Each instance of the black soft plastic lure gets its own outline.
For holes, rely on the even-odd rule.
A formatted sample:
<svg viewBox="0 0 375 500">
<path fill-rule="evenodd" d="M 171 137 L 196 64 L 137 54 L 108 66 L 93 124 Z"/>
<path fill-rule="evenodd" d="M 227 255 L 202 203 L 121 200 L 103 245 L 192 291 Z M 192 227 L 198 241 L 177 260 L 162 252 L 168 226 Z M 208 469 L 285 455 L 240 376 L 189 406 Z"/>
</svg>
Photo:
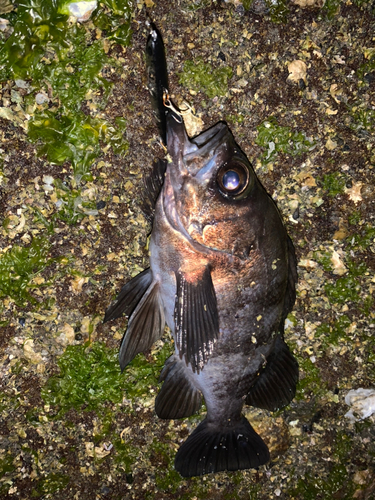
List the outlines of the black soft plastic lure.
<svg viewBox="0 0 375 500">
<path fill-rule="evenodd" d="M 129 315 L 128 327 L 123 339 L 119 356 L 122 370 L 140 352 L 148 350 L 162 335 L 166 324 L 170 327 L 174 340 L 175 352 L 167 361 L 161 375 L 162 387 L 156 399 L 155 410 L 159 417 L 170 419 L 189 417 L 200 409 L 203 395 L 207 409 L 207 416 L 181 446 L 176 456 L 175 467 L 184 476 L 194 476 L 217 471 L 255 468 L 269 461 L 269 452 L 265 443 L 242 414 L 244 403 L 273 411 L 287 405 L 294 396 L 298 379 L 298 364 L 284 341 L 284 322 L 295 301 L 296 263 L 293 244 L 288 236 L 276 206 L 259 181 L 247 158 L 236 143 L 226 124 L 220 122 L 194 138 L 188 138 L 180 112 L 165 107 L 163 97 L 167 88 L 164 51 L 160 34 L 152 24 L 152 31 L 147 43 L 148 70 L 152 100 L 156 103 L 159 126 L 162 133 L 165 125 L 169 162 L 158 161 L 146 186 L 148 197 L 156 202 L 153 226 L 150 242 L 150 267 L 134 278 L 123 287 L 117 299 L 106 312 L 105 321 L 114 319 L 123 314 Z"/>
<path fill-rule="evenodd" d="M 151 29 L 146 46 L 146 68 L 147 72 L 148 88 L 150 92 L 152 105 L 157 123 L 159 128 L 159 132 L 163 142 L 166 146 L 166 109 L 164 105 L 164 99 L 168 89 L 168 77 L 164 45 L 162 37 L 154 23 L 151 23 Z"/>
</svg>

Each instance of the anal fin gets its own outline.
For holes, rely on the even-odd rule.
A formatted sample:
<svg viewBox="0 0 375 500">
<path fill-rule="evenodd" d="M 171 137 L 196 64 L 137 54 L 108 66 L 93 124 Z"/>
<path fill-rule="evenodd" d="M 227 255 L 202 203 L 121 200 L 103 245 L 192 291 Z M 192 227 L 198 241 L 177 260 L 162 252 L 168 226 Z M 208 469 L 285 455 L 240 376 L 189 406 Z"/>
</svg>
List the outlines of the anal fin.
<svg viewBox="0 0 375 500">
<path fill-rule="evenodd" d="M 139 353 L 147 350 L 162 336 L 165 325 L 165 321 L 163 305 L 160 296 L 158 282 L 154 281 L 150 285 L 131 315 L 129 321 L 127 330 L 123 338 L 119 354 L 120 367 L 123 370 L 128 363 Z"/>
<path fill-rule="evenodd" d="M 161 389 L 156 398 L 155 405 L 156 414 L 161 418 L 166 419 L 174 419 L 188 417 L 197 412 L 201 406 L 202 402 L 202 397 L 200 391 L 194 387 L 190 380 L 186 377 L 185 372 L 186 366 L 176 355 L 172 355 L 166 362 L 164 367 L 160 375 L 159 381 L 164 381 Z"/>
<path fill-rule="evenodd" d="M 209 267 L 207 266 L 203 271 L 199 277 L 187 275 L 180 271 L 176 272 L 176 279 L 177 287 L 174 318 L 176 330 L 176 346 L 181 359 L 185 356 L 186 362 L 191 364 L 192 370 L 199 373 L 208 360 L 214 345 L 219 335 L 219 319 L 217 307 L 217 301 Z"/>
<path fill-rule="evenodd" d="M 256 468 L 268 462 L 270 458 L 268 447 L 251 426 L 245 417 L 241 417 L 239 421 L 230 426 L 223 426 L 209 422 L 207 418 L 200 424 L 182 445 L 178 451 L 175 460 L 175 469 L 184 477 L 200 476 L 204 474 L 217 472 L 225 470 L 232 471 L 244 469 Z"/>
<path fill-rule="evenodd" d="M 289 404 L 294 397 L 299 377 L 298 368 L 298 363 L 290 351 L 286 344 L 279 335 L 276 340 L 274 350 L 267 359 L 266 365 L 248 394 L 246 400 L 246 404 L 259 408 L 275 411 Z"/>
</svg>

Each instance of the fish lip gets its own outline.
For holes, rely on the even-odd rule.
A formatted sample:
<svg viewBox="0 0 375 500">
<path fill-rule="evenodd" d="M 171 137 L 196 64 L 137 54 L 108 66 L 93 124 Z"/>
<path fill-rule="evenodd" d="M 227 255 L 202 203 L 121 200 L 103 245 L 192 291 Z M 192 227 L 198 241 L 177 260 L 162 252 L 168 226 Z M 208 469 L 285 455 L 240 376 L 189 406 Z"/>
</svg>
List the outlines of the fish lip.
<svg viewBox="0 0 375 500">
<path fill-rule="evenodd" d="M 173 164 L 178 166 L 179 174 L 186 174 L 195 175 L 199 169 L 193 169 L 192 164 L 198 157 L 203 159 L 206 158 L 206 162 L 216 155 L 218 149 L 226 149 L 227 144 L 233 144 L 233 137 L 226 123 L 221 121 L 191 139 L 188 136 L 185 127 L 183 117 L 173 111 L 169 111 L 166 116 L 167 128 L 167 137 L 168 153 L 172 159 Z"/>
<path fill-rule="evenodd" d="M 188 163 L 190 161 L 194 159 L 198 154 L 203 157 L 207 156 L 209 152 L 213 152 L 210 156 L 214 157 L 217 149 L 224 143 L 228 141 L 223 141 L 224 137 L 228 135 L 228 140 L 231 136 L 227 124 L 224 122 L 220 121 L 202 133 L 195 137 L 189 141 L 199 147 L 197 150 L 190 153 L 184 155 L 184 162 Z"/>
<path fill-rule="evenodd" d="M 170 157 L 170 162 L 167 166 L 162 193 L 162 208 L 164 216 L 172 228 L 188 241 L 191 246 L 199 252 L 212 254 L 217 252 L 227 254 L 227 252 L 207 246 L 197 241 L 191 236 L 181 220 L 178 210 L 178 198 L 185 181 L 189 178 L 196 179 L 199 184 L 207 186 L 212 174 L 213 170 L 218 169 L 228 156 L 232 155 L 235 148 L 234 139 L 226 123 L 221 121 L 190 140 L 187 134 L 183 118 L 173 111 L 168 111 L 167 116 L 167 135 L 168 153 Z M 199 232 L 203 235 L 203 228 Z"/>
</svg>

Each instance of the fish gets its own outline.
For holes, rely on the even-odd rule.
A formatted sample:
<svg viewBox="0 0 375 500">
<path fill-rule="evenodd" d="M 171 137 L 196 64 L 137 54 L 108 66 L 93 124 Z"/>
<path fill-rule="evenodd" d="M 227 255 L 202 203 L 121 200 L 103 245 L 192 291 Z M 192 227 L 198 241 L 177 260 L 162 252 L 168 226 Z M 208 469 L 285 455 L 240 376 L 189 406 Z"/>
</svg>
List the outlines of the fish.
<svg viewBox="0 0 375 500">
<path fill-rule="evenodd" d="M 188 137 L 182 114 L 165 97 L 165 87 L 163 105 L 159 110 L 165 117 L 167 160 L 157 161 L 146 184 L 147 197 L 155 203 L 153 225 L 149 243 L 150 266 L 123 286 L 115 302 L 107 309 L 104 321 L 112 320 L 124 314 L 130 316 L 118 355 L 122 371 L 138 353 L 147 351 L 163 335 L 165 324 L 170 328 L 174 343 L 174 352 L 167 360 L 160 374 L 161 388 L 155 400 L 155 412 L 161 419 L 179 419 L 188 417 L 198 412 L 204 400 L 208 413 L 178 450 L 175 459 L 175 468 L 184 478 L 211 473 L 256 468 L 270 461 L 269 448 L 242 413 L 244 405 L 275 411 L 289 404 L 295 395 L 298 378 L 298 363 L 284 340 L 284 323 L 295 302 L 297 277 L 295 250 L 276 205 L 257 177 L 248 159 L 235 140 L 227 124 L 222 120 L 193 138 Z"/>
</svg>

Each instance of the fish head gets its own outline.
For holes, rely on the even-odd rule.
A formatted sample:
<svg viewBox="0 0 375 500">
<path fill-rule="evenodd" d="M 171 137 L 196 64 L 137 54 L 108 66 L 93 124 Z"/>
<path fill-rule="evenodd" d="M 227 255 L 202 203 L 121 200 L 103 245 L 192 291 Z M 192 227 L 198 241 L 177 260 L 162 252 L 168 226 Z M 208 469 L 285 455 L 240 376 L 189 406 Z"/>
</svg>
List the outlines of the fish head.
<svg viewBox="0 0 375 500">
<path fill-rule="evenodd" d="M 167 168 L 163 194 L 164 211 L 171 225 L 188 239 L 212 249 L 232 253 L 243 253 L 249 245 L 249 238 L 255 237 L 259 228 L 258 217 L 253 217 L 251 213 L 260 213 L 263 200 L 258 195 L 262 189 L 249 161 L 236 143 L 226 123 L 220 122 L 192 139 L 187 135 L 182 116 L 170 111 L 167 116 L 167 138 L 169 161 Z"/>
</svg>

